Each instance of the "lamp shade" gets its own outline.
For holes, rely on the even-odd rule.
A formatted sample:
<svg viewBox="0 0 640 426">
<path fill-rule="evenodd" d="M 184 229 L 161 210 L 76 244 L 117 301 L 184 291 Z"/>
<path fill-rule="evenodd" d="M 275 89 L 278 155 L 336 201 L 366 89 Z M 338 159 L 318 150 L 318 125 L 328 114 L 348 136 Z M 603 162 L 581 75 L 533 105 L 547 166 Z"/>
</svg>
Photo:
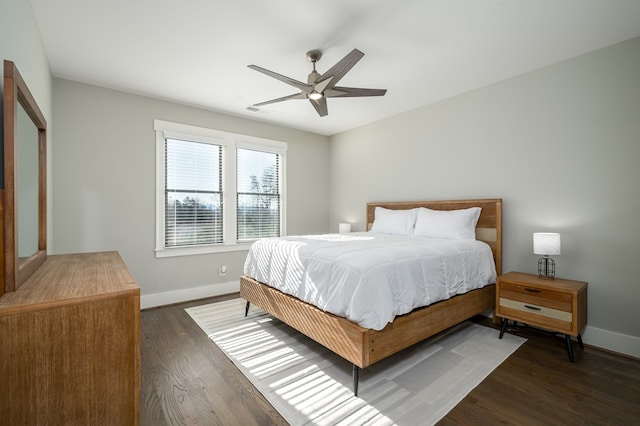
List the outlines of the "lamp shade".
<svg viewBox="0 0 640 426">
<path fill-rule="evenodd" d="M 561 255 L 561 238 L 559 233 L 533 233 L 533 244 L 534 254 L 543 255 L 547 256 L 550 255 Z"/>
<path fill-rule="evenodd" d="M 351 231 L 351 223 L 339 223 L 339 233 L 350 233 Z"/>
</svg>

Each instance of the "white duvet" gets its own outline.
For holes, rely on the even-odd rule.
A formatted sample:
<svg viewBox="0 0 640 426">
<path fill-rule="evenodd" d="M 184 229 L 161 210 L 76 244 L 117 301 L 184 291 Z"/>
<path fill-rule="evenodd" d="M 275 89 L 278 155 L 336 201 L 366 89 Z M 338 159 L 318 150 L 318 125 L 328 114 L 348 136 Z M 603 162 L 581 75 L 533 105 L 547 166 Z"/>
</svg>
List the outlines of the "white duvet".
<svg viewBox="0 0 640 426">
<path fill-rule="evenodd" d="M 246 275 L 329 312 L 346 318 L 366 328 L 381 330 L 398 315 L 407 313 L 412 310 L 496 282 L 496 272 L 491 250 L 486 243 L 474 240 L 452 240 L 399 236 L 362 232 L 362 233 L 297 236 L 261 239 L 252 244 L 243 269 Z"/>
</svg>

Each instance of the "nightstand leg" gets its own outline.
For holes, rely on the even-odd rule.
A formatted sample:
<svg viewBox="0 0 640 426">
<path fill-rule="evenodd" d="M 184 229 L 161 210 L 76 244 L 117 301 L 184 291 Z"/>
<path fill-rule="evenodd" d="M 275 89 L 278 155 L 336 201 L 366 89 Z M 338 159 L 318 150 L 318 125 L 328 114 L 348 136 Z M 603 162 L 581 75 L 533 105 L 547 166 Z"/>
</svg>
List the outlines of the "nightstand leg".
<svg viewBox="0 0 640 426">
<path fill-rule="evenodd" d="M 571 363 L 574 363 L 574 357 L 572 343 L 570 336 L 567 333 L 566 338 L 566 342 L 568 353 L 569 359 Z"/>
<path fill-rule="evenodd" d="M 577 335 L 577 340 L 579 345 L 581 349 L 584 349 L 584 345 L 580 334 Z"/>
<path fill-rule="evenodd" d="M 499 339 L 502 339 L 505 331 L 507 327 L 508 321 L 506 318 L 503 318 L 502 321 L 501 330 L 499 335 Z"/>
</svg>

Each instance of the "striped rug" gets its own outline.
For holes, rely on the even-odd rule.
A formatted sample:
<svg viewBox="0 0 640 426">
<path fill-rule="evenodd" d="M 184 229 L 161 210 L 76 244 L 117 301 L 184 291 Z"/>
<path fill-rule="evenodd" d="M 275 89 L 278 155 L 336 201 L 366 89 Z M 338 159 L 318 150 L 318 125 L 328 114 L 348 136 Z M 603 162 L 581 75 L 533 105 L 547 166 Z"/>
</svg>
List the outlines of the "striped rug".
<svg viewBox="0 0 640 426">
<path fill-rule="evenodd" d="M 358 398 L 352 394 L 352 364 L 254 306 L 250 309 L 248 317 L 244 316 L 245 301 L 241 298 L 189 308 L 187 312 L 217 346 L 221 349 L 285 419 L 293 425 L 434 425 L 526 340 L 508 333 L 499 341 L 497 330 L 467 322 L 458 325 L 361 371 Z"/>
</svg>

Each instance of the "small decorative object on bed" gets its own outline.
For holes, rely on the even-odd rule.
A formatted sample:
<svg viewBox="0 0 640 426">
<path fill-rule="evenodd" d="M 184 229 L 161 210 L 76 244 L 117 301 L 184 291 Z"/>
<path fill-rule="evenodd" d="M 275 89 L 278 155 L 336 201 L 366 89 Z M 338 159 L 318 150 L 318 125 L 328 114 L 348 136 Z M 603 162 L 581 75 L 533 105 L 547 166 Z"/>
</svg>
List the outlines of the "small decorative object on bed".
<svg viewBox="0 0 640 426">
<path fill-rule="evenodd" d="M 252 303 L 353 363 L 354 392 L 357 396 L 359 370 L 494 306 L 496 276 L 501 273 L 501 199 L 484 200 L 372 203 L 367 204 L 367 232 L 273 238 L 260 240 L 253 244 L 246 261 L 244 274 L 241 278 L 240 294 L 247 302 L 247 307 Z"/>
</svg>

